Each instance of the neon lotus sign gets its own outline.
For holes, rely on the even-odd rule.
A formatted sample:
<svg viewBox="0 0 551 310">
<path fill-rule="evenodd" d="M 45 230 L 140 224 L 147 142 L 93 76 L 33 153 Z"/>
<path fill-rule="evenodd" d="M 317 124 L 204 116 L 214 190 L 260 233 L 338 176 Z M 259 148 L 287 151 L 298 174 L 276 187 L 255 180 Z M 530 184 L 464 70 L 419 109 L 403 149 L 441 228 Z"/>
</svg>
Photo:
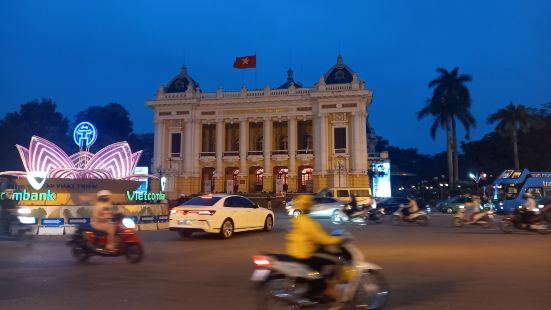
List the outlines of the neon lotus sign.
<svg viewBox="0 0 551 310">
<path fill-rule="evenodd" d="M 16 145 L 23 163 L 25 171 L 13 171 L 1 172 L 0 175 L 10 175 L 20 177 L 27 177 L 32 187 L 41 185 L 42 181 L 46 178 L 85 179 L 101 179 L 132 180 L 144 177 L 144 175 L 137 175 L 133 172 L 140 158 L 142 151 L 132 153 L 129 144 L 126 142 L 115 143 L 107 146 L 94 154 L 86 151 L 76 153 L 69 156 L 60 148 L 52 142 L 37 136 L 33 136 L 28 149 L 20 145 Z M 85 166 L 78 166 L 84 157 Z"/>
</svg>

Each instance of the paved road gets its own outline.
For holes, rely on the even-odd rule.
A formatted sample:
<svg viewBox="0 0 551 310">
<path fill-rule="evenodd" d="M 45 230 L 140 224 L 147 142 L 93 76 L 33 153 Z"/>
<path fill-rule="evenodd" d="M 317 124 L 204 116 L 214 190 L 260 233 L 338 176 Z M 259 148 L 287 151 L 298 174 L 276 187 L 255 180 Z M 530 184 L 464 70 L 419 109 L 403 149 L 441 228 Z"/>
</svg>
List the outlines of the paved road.
<svg viewBox="0 0 551 310">
<path fill-rule="evenodd" d="M 270 233 L 259 232 L 238 234 L 231 240 L 221 240 L 208 236 L 200 236 L 181 241 L 175 233 L 167 231 L 139 233 L 145 238 L 146 259 L 138 265 L 127 264 L 122 258 L 92 258 L 89 263 L 82 265 L 75 263 L 64 244 L 65 237 L 40 237 L 32 249 L 20 248 L 4 243 L 0 244 L 0 309 L 95 309 L 108 307 L 114 309 L 254 309 L 254 290 L 249 280 L 253 267 L 251 256 L 261 251 L 284 251 L 284 235 L 289 223 L 281 215 L 274 231 Z M 379 225 L 357 226 L 350 229 L 368 260 L 383 266 L 393 292 L 386 309 L 551 309 L 550 287 L 551 281 L 551 235 L 544 236 L 522 232 L 506 235 L 495 229 L 486 230 L 478 227 L 451 228 L 449 215 L 433 215 L 431 226 L 426 228 L 413 225 L 394 226 L 389 223 Z M 335 226 L 323 221 L 328 230 Z"/>
</svg>

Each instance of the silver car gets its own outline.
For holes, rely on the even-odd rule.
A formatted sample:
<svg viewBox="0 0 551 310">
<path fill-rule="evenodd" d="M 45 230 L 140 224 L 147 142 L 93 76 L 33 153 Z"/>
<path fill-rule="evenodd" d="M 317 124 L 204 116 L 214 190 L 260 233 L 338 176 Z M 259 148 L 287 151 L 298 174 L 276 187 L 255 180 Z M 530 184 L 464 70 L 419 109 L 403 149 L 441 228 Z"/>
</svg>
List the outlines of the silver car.
<svg viewBox="0 0 551 310">
<path fill-rule="evenodd" d="M 344 207 L 345 203 L 334 198 L 326 197 L 314 197 L 313 205 L 309 215 L 313 217 L 331 217 L 335 211 L 340 210 Z M 301 211 L 293 206 L 293 201 L 289 201 L 291 202 L 287 202 L 285 206 L 287 214 L 290 216 L 296 217 L 301 214 Z"/>
</svg>

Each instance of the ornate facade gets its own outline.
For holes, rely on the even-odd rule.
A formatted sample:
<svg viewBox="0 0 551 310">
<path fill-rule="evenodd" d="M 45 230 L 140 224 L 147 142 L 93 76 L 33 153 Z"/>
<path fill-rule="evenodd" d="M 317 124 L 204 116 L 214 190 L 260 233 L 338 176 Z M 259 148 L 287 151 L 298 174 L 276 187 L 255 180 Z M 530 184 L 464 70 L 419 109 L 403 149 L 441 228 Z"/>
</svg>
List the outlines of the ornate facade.
<svg viewBox="0 0 551 310">
<path fill-rule="evenodd" d="M 153 173 L 166 175 L 168 179 L 167 190 L 173 197 L 178 195 L 208 192 L 278 192 L 286 189 L 291 192 L 316 192 L 322 188 L 336 186 L 369 187 L 366 128 L 367 109 L 371 103 L 372 93 L 351 69 L 345 65 L 340 54 L 336 64 L 327 71 L 313 87 L 307 88 L 294 81 L 292 70 L 288 71 L 287 81 L 273 90 L 269 85 L 260 90 L 247 90 L 245 86 L 239 91 L 225 91 L 221 88 L 212 93 L 201 92 L 197 82 L 188 74 L 186 67 L 165 87 L 161 85 L 154 100 L 147 101 L 147 105 L 154 110 L 155 134 Z"/>
</svg>

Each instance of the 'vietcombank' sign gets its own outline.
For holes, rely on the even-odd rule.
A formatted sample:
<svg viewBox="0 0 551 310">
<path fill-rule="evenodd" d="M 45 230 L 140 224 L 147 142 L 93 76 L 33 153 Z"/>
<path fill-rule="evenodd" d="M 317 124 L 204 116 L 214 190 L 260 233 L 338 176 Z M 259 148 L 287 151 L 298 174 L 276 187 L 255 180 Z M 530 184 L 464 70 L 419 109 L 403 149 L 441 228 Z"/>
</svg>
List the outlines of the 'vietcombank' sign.
<svg viewBox="0 0 551 310">
<path fill-rule="evenodd" d="M 5 192 L 0 193 L 0 200 L 4 200 L 8 199 L 20 201 L 52 201 L 56 200 L 56 193 L 49 190 L 45 192 L 30 192 L 26 190 L 21 191 L 12 192 L 10 196 Z"/>
<path fill-rule="evenodd" d="M 162 192 L 145 192 L 127 191 L 126 193 L 128 201 L 154 201 L 165 200 L 166 198 L 166 194 Z"/>
</svg>

